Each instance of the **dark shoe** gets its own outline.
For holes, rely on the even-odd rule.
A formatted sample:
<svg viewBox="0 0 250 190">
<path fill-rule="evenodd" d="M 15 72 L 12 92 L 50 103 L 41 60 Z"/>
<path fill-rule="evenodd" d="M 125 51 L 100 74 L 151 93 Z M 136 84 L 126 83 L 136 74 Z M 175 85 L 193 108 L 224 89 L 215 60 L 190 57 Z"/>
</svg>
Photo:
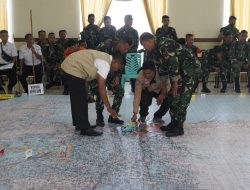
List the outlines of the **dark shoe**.
<svg viewBox="0 0 250 190">
<path fill-rule="evenodd" d="M 86 130 L 81 130 L 81 133 L 80 134 L 84 136 L 100 136 L 104 133 L 96 131 L 92 128 L 90 128 Z"/>
<path fill-rule="evenodd" d="M 53 85 L 54 87 L 54 83 L 48 83 L 50 84 L 46 84 L 46 89 L 50 89 Z"/>
<path fill-rule="evenodd" d="M 96 126 L 100 127 L 104 127 L 105 125 L 104 121 L 102 120 L 96 120 Z"/>
<path fill-rule="evenodd" d="M 237 93 L 241 93 L 241 90 L 239 89 L 235 89 L 236 94 Z"/>
<path fill-rule="evenodd" d="M 61 94 L 65 95 L 69 95 L 69 92 L 67 91 L 63 91 L 63 93 Z"/>
<path fill-rule="evenodd" d="M 119 119 L 120 118 L 114 118 L 111 116 L 109 116 L 108 122 L 111 123 L 116 124 L 120 124 L 120 125 L 124 124 L 124 121 Z"/>
<path fill-rule="evenodd" d="M 170 131 L 167 131 L 166 134 L 167 137 L 175 137 L 180 136 L 184 134 L 184 130 L 183 127 L 179 126 L 175 127 L 174 128 L 174 129 Z"/>
<path fill-rule="evenodd" d="M 169 124 L 165 126 L 161 126 L 160 129 L 163 131 L 171 131 L 174 127 L 174 126 L 173 122 L 170 122 Z"/>
<path fill-rule="evenodd" d="M 220 92 L 222 93 L 226 93 L 226 89 L 224 89 L 222 88 Z"/>
<path fill-rule="evenodd" d="M 164 124 L 165 123 L 163 119 L 162 121 L 162 118 L 160 118 L 154 117 L 153 120 L 154 123 Z"/>
<path fill-rule="evenodd" d="M 76 126 L 75 129 L 76 131 L 80 131 L 80 128 Z"/>
<path fill-rule="evenodd" d="M 207 87 L 203 87 L 201 91 L 201 92 L 206 93 L 210 93 L 211 92 Z"/>
</svg>

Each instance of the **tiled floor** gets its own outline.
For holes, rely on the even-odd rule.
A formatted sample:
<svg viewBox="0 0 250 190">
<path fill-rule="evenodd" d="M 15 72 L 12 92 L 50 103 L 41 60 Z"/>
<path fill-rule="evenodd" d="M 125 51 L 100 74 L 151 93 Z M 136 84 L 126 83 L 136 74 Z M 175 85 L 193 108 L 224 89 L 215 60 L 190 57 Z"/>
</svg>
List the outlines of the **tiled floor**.
<svg viewBox="0 0 250 190">
<path fill-rule="evenodd" d="M 239 95 L 230 92 L 226 95 L 216 95 L 217 91 L 213 90 L 213 95 L 199 95 L 193 96 L 188 112 L 184 136 L 175 138 L 168 138 L 158 130 L 158 126 L 152 126 L 153 131 L 141 136 L 134 133 L 123 135 L 119 134 L 115 126 L 106 125 L 103 129 L 97 129 L 105 131 L 103 136 L 94 138 L 81 136 L 76 132 L 71 124 L 71 118 L 69 96 L 48 95 L 40 96 L 24 96 L 7 101 L 0 101 L 0 149 L 5 149 L 4 153 L 0 155 L 0 190 L 17 189 L 65 190 L 76 189 L 89 190 L 93 189 L 104 190 L 133 190 L 200 189 L 250 189 L 250 97 L 247 93 Z M 131 116 L 133 95 L 126 94 L 124 98 L 120 114 L 124 120 L 129 121 Z M 94 104 L 89 105 L 89 114 L 91 123 L 95 122 L 95 114 Z M 33 150 L 33 156 L 25 160 L 25 152 L 28 148 Z M 154 111 L 158 106 L 152 105 L 148 119 L 149 125 Z M 164 118 L 166 122 L 170 122 L 168 114 Z M 105 110 L 106 120 L 108 115 Z"/>
</svg>

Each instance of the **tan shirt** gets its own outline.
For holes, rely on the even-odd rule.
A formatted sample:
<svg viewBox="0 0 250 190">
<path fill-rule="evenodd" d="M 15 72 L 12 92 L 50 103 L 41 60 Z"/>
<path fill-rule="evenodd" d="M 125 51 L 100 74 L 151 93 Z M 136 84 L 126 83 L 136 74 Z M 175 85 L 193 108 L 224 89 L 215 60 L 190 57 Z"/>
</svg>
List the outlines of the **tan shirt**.
<svg viewBox="0 0 250 190">
<path fill-rule="evenodd" d="M 141 95 L 142 91 L 143 90 L 147 88 L 150 92 L 160 93 L 162 86 L 162 85 L 158 71 L 156 71 L 155 77 L 150 81 L 143 76 L 143 71 L 140 71 L 137 77 L 135 85 L 135 90 L 133 106 L 133 111 L 134 113 L 138 113 L 140 103 L 141 99 Z M 154 80 L 155 81 L 151 84 L 150 84 L 152 80 Z"/>
<path fill-rule="evenodd" d="M 111 59 L 112 60 L 110 55 L 109 54 L 94 50 L 81 50 L 76 52 L 75 52 L 68 56 L 63 62 L 61 66 L 62 70 L 67 73 L 73 76 L 80 78 L 85 79 L 89 81 L 97 78 L 97 74 L 101 75 L 105 80 L 110 70 Z"/>
</svg>

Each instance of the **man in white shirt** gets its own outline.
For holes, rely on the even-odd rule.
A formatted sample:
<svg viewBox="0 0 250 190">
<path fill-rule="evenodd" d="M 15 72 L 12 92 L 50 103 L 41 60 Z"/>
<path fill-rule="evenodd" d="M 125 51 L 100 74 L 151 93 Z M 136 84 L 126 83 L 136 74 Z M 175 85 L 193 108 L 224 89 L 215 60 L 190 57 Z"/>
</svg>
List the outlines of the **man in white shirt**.
<svg viewBox="0 0 250 190">
<path fill-rule="evenodd" d="M 16 83 L 17 83 L 16 70 L 16 63 L 17 51 L 15 45 L 12 43 L 8 42 L 9 34 L 8 36 L 8 31 L 4 30 L 3 29 L 0 33 L 0 37 L 2 41 L 0 44 L 0 75 L 7 75 L 8 79 L 9 77 L 8 89 L 8 93 L 12 93 L 12 90 Z M 1 66 L 6 66 L 8 65 L 11 67 L 7 69 L 1 69 Z"/>
<path fill-rule="evenodd" d="M 123 57 L 119 54 L 111 56 L 108 54 L 99 51 L 93 50 L 82 50 L 71 54 L 64 60 L 61 66 L 62 69 L 65 73 L 66 85 L 67 83 L 70 92 L 71 108 L 73 124 L 76 128 L 76 130 L 81 130 L 81 135 L 94 136 L 98 136 L 102 135 L 102 133 L 95 131 L 90 125 L 88 118 L 88 111 L 87 90 L 85 84 L 86 81 L 97 79 L 99 93 L 105 106 L 106 106 L 108 111 L 114 118 L 119 117 L 117 113 L 111 106 L 108 99 L 106 89 L 106 79 L 109 72 L 113 72 L 121 69 L 122 65 Z"/>
<path fill-rule="evenodd" d="M 28 93 L 28 85 L 26 79 L 29 75 L 35 75 L 35 83 L 41 83 L 42 81 L 43 73 L 42 56 L 41 47 L 38 45 L 34 44 L 34 40 L 32 34 L 26 34 L 25 36 L 25 40 L 27 44 L 21 46 L 19 54 L 20 64 L 19 79 L 25 91 L 25 93 Z M 33 69 L 33 64 L 34 66 L 34 72 Z"/>
</svg>

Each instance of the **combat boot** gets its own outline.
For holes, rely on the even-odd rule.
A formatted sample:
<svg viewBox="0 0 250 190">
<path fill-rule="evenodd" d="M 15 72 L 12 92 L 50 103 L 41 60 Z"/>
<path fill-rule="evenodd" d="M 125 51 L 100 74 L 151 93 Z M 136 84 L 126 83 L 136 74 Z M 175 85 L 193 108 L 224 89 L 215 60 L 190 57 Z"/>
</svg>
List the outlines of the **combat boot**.
<svg viewBox="0 0 250 190">
<path fill-rule="evenodd" d="M 240 88 L 240 82 L 239 77 L 236 77 L 235 80 L 235 92 L 237 93 L 241 93 Z"/>
</svg>

